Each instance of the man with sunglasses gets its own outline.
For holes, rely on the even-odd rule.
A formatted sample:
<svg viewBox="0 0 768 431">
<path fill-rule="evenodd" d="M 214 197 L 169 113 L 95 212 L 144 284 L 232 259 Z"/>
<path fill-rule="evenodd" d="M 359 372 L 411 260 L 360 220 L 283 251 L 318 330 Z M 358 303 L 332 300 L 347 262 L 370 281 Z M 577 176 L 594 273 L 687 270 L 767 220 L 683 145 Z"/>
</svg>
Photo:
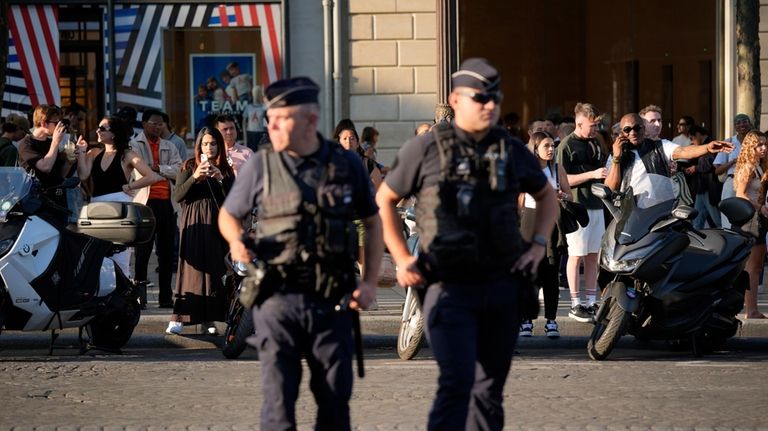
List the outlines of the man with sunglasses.
<svg viewBox="0 0 768 431">
<path fill-rule="evenodd" d="M 679 159 L 694 159 L 709 153 L 730 153 L 733 149 L 733 145 L 723 141 L 712 141 L 705 145 L 687 146 L 680 146 L 668 141 L 646 139 L 644 119 L 634 112 L 623 116 L 620 122 L 620 133 L 614 142 L 612 148 L 612 157 L 608 163 L 608 174 L 604 183 L 612 190 L 625 190 L 631 186 L 635 195 L 645 194 L 650 197 L 662 192 L 654 189 L 653 175 L 659 175 L 669 177 L 669 162 Z"/>
<path fill-rule="evenodd" d="M 428 338 L 440 370 L 437 393 L 428 421 L 428 430 L 502 429 L 504 421 L 502 392 L 509 370 L 520 323 L 521 270 L 534 271 L 545 254 L 545 246 L 555 220 L 557 205 L 554 189 L 549 185 L 536 159 L 521 141 L 496 125 L 502 97 L 498 72 L 484 58 L 466 59 L 452 76 L 452 88 L 448 101 L 455 113 L 454 123 L 438 123 L 430 133 L 414 137 L 403 145 L 377 194 L 386 245 L 397 263 L 397 278 L 401 286 L 427 286 L 423 304 Z M 410 254 L 402 235 L 402 223 L 395 210 L 395 205 L 402 197 L 417 196 L 416 212 L 421 238 L 418 258 Z M 518 226 L 517 197 L 522 192 L 531 194 L 537 202 L 537 218 L 530 247 L 525 248 Z"/>
<path fill-rule="evenodd" d="M 176 222 L 176 214 L 178 210 L 178 203 L 172 198 L 175 187 L 175 181 L 182 163 L 182 160 L 175 145 L 161 137 L 161 130 L 165 121 L 163 112 L 152 109 L 148 109 L 143 112 L 142 119 L 143 130 L 130 145 L 154 171 L 164 178 L 151 186 L 140 189 L 134 196 L 134 201 L 151 207 L 156 220 L 156 228 L 153 234 L 153 240 L 136 247 L 135 266 L 135 276 L 137 281 L 143 285 L 147 283 L 147 269 L 153 246 L 156 246 L 159 272 L 158 285 L 159 293 L 158 300 L 160 308 L 173 308 L 173 291 L 171 285 L 173 269 L 177 263 L 174 259 L 174 236 L 177 229 Z M 134 170 L 135 175 L 140 176 L 138 172 Z"/>
</svg>

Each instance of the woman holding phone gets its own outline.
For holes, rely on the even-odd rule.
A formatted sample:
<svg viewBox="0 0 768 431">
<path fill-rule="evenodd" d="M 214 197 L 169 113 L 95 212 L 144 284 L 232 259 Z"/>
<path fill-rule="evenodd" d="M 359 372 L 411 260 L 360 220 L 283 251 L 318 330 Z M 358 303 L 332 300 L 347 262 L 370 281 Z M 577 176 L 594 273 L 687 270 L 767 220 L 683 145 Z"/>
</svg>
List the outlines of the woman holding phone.
<svg viewBox="0 0 768 431">
<path fill-rule="evenodd" d="M 196 138 L 193 157 L 185 162 L 177 177 L 174 199 L 181 204 L 182 211 L 179 225 L 180 237 L 179 261 L 174 308 L 166 334 L 181 334 L 184 325 L 203 324 L 205 333 L 212 335 L 218 334 L 213 321 L 223 321 L 226 301 L 222 277 L 226 271 L 224 259 L 229 246 L 220 235 L 217 223 L 219 209 L 234 181 L 234 173 L 227 161 L 223 137 L 217 129 L 205 127 L 201 130 Z"/>
</svg>

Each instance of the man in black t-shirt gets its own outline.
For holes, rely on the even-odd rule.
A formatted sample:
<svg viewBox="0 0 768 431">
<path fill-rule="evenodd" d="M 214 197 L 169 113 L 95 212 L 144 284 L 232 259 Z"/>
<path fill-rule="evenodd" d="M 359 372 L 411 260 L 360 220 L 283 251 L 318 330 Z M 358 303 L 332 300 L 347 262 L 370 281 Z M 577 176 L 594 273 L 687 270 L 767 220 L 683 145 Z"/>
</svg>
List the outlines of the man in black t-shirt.
<svg viewBox="0 0 768 431">
<path fill-rule="evenodd" d="M 497 70 L 484 59 L 473 58 L 465 61 L 452 76 L 452 91 L 448 100 L 455 113 L 455 124 L 440 123 L 429 133 L 412 138 L 400 150 L 391 170 L 377 193 L 386 244 L 397 264 L 397 278 L 401 286 L 428 285 L 423 306 L 428 338 L 440 369 L 439 386 L 428 423 L 428 430 L 502 429 L 504 420 L 502 394 L 519 328 L 520 270 L 535 270 L 545 254 L 545 244 L 555 220 L 556 202 L 554 190 L 548 183 L 532 153 L 504 129 L 496 126 L 502 97 Z M 416 195 L 416 220 L 421 240 L 418 258 L 411 255 L 406 247 L 395 205 L 401 198 Z M 526 249 L 521 240 L 517 217 L 517 200 L 519 193 L 530 193 L 537 200 L 537 215 L 532 244 Z"/>
<path fill-rule="evenodd" d="M 598 254 L 605 227 L 605 221 L 602 202 L 591 191 L 591 184 L 602 183 L 608 172 L 604 165 L 607 155 L 596 138 L 601 118 L 594 106 L 588 103 L 578 103 L 575 108 L 575 131 L 563 139 L 557 149 L 557 163 L 561 165 L 567 174 L 567 180 L 573 192 L 575 202 L 582 204 L 586 207 L 589 215 L 588 225 L 566 235 L 568 247 L 568 256 L 566 270 L 571 299 L 570 317 L 581 322 L 591 322 L 595 315 L 597 298 Z M 586 297 L 586 306 L 581 304 L 580 293 L 580 278 L 579 269 L 583 260 Z"/>
</svg>

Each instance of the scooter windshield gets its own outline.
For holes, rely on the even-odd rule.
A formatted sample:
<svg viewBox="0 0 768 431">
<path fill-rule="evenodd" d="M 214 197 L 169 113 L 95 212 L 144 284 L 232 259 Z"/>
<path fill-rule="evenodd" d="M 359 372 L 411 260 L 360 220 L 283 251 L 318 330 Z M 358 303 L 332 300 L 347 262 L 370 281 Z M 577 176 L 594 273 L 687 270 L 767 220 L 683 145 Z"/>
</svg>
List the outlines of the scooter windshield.
<svg viewBox="0 0 768 431">
<path fill-rule="evenodd" d="M 644 188 L 641 192 L 637 193 L 630 187 L 621 203 L 621 216 L 617 222 L 616 241 L 623 245 L 634 243 L 646 235 L 654 224 L 661 220 L 669 217 L 676 204 L 676 195 L 673 182 L 670 178 L 650 173 L 648 181 L 650 188 Z"/>
<path fill-rule="evenodd" d="M 18 167 L 0 167 L 0 221 L 4 222 L 12 208 L 23 198 L 28 194 L 31 189 L 33 181 L 31 176 L 22 168 Z"/>
</svg>

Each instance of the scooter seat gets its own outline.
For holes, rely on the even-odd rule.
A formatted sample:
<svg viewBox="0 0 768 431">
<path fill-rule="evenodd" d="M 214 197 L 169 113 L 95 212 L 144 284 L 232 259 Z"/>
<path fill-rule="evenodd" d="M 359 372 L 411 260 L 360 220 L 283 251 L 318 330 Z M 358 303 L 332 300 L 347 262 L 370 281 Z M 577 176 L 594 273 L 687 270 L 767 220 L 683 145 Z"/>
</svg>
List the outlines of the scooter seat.
<svg viewBox="0 0 768 431">
<path fill-rule="evenodd" d="M 689 279 L 694 278 L 726 262 L 730 261 L 737 250 L 742 247 L 747 239 L 740 235 L 726 232 L 725 231 L 713 229 L 704 231 L 706 238 L 702 238 L 693 233 L 689 233 L 690 243 L 687 249 L 684 251 L 682 261 L 677 267 L 673 279 Z"/>
</svg>

